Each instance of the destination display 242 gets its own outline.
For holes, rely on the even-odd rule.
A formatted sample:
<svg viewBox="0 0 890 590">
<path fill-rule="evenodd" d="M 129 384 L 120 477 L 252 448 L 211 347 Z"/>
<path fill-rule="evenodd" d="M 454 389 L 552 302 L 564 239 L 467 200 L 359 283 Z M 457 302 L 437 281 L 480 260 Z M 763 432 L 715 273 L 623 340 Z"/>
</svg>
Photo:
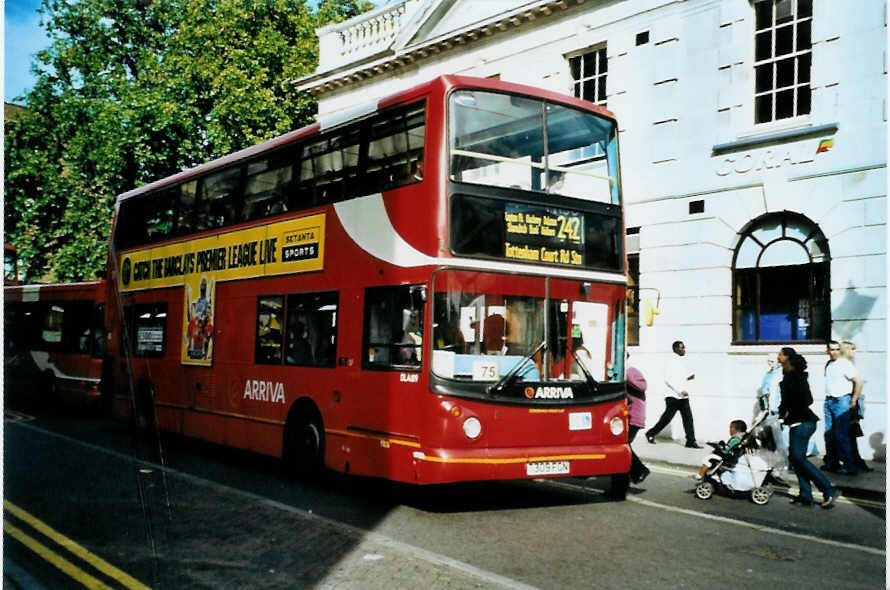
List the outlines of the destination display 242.
<svg viewBox="0 0 890 590">
<path fill-rule="evenodd" d="M 581 213 L 563 210 L 516 203 L 505 204 L 504 218 L 505 232 L 504 254 L 506 258 L 534 262 L 580 266 L 584 264 L 584 217 Z"/>
</svg>

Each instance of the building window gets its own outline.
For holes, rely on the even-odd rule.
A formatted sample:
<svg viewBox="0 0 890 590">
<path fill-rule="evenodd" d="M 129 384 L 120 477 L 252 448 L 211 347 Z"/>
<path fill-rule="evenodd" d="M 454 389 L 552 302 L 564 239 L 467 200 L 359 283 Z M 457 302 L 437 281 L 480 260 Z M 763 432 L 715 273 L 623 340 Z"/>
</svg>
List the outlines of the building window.
<svg viewBox="0 0 890 590">
<path fill-rule="evenodd" d="M 810 79 L 812 56 L 811 36 L 812 14 L 812 0 L 759 0 L 755 5 L 755 123 L 760 124 L 807 114 L 811 111 L 811 96 Z"/>
<path fill-rule="evenodd" d="M 584 53 L 569 58 L 569 63 L 573 80 L 573 96 L 601 105 L 606 105 L 606 81 L 608 65 L 605 46 L 601 46 Z"/>
<path fill-rule="evenodd" d="M 750 224 L 744 231 L 735 252 L 733 264 L 733 326 L 735 343 L 770 342 L 823 342 L 828 339 L 830 327 L 830 309 L 829 254 L 827 240 L 819 228 L 804 216 L 787 211 L 763 216 Z"/>
</svg>

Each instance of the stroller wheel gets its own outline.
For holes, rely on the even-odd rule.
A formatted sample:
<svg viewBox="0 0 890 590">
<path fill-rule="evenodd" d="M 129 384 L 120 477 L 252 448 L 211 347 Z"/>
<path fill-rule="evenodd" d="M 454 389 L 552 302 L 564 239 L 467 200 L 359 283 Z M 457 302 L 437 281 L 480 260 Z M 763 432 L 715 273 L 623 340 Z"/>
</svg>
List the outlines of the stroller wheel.
<svg viewBox="0 0 890 590">
<path fill-rule="evenodd" d="M 755 504 L 760 505 L 764 505 L 768 503 L 770 498 L 772 494 L 772 489 L 768 486 L 761 487 L 756 487 L 751 490 L 751 499 Z"/>
<path fill-rule="evenodd" d="M 706 500 L 711 498 L 714 492 L 714 486 L 711 482 L 707 481 L 702 481 L 697 485 L 695 490 L 696 496 L 700 499 Z"/>
</svg>

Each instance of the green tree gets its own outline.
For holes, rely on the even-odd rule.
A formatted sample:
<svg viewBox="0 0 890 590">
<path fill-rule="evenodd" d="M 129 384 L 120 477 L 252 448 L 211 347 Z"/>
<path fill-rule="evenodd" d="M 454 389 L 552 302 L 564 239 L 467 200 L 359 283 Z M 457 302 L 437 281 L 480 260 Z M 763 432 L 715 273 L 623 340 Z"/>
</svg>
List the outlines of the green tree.
<svg viewBox="0 0 890 590">
<path fill-rule="evenodd" d="M 5 141 L 5 240 L 17 246 L 24 277 L 29 280 L 71 281 L 103 275 L 115 196 L 127 190 L 304 125 L 312 120 L 316 107 L 313 97 L 297 92 L 293 80 L 312 72 L 317 64 L 316 28 L 374 8 L 368 1 L 323 0 L 314 11 L 302 0 L 45 0 L 40 10 L 51 43 L 32 64 L 37 83 L 24 99 L 28 114 L 7 123 Z"/>
</svg>

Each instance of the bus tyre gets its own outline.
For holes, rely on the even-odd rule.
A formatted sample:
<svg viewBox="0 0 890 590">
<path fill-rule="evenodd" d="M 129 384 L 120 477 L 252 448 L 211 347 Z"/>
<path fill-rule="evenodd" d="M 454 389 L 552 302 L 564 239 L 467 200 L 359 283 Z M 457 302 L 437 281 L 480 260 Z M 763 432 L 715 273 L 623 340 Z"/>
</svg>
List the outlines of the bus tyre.
<svg viewBox="0 0 890 590">
<path fill-rule="evenodd" d="M 320 415 L 312 408 L 302 407 L 293 409 L 286 424 L 283 443 L 283 460 L 285 469 L 297 478 L 306 479 L 316 476 L 321 472 L 324 460 L 324 431 Z"/>
<path fill-rule="evenodd" d="M 626 499 L 628 489 L 630 482 L 630 478 L 628 473 L 612 474 L 608 494 L 609 498 L 613 500 L 622 501 Z"/>
</svg>

